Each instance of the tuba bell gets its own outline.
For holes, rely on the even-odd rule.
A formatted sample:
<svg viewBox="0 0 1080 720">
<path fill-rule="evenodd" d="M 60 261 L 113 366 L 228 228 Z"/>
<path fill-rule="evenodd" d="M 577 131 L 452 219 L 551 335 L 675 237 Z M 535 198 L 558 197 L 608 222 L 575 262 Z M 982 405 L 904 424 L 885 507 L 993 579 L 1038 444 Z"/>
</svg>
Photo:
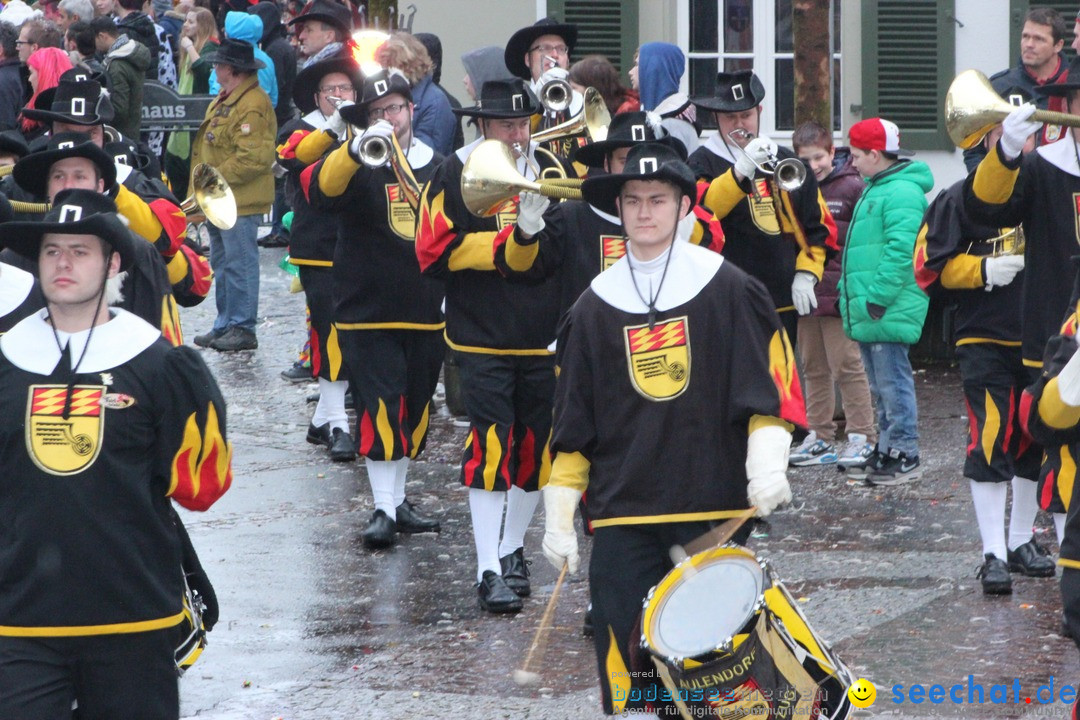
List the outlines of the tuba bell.
<svg viewBox="0 0 1080 720">
<path fill-rule="evenodd" d="M 237 208 L 235 198 L 227 182 L 218 170 L 205 163 L 199 163 L 192 170 L 192 194 L 181 203 L 181 210 L 187 215 L 202 213 L 209 222 L 219 229 L 227 230 L 233 227 L 237 219 Z"/>
<path fill-rule="evenodd" d="M 977 70 L 969 69 L 956 76 L 950 86 L 945 99 L 945 126 L 950 139 L 960 148 L 969 149 L 978 144 L 991 129 L 1013 111 L 1015 107 L 1000 97 L 984 74 Z M 1070 127 L 1080 127 L 1080 115 L 1037 109 L 1030 119 L 1037 121 Z"/>
<path fill-rule="evenodd" d="M 548 197 L 560 199 L 582 199 L 580 186 L 566 185 L 572 181 L 563 179 L 563 183 L 551 182 L 543 178 L 537 182 L 531 181 L 519 173 L 511 150 L 499 140 L 484 140 L 469 155 L 462 170 L 461 187 L 463 201 L 470 212 L 478 217 L 491 217 L 501 211 L 505 204 L 522 190 L 528 190 Z"/>
</svg>

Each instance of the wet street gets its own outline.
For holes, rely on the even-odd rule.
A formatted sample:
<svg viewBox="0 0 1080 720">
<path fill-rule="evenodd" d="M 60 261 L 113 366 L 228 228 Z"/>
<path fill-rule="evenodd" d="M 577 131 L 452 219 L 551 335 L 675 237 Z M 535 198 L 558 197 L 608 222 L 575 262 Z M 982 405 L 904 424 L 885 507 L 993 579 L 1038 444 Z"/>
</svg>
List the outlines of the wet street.
<svg viewBox="0 0 1080 720">
<path fill-rule="evenodd" d="M 291 384 L 281 379 L 303 342 L 303 295 L 288 293 L 289 277 L 276 266 L 284 251 L 263 249 L 258 351 L 225 354 L 202 350 L 228 401 L 228 432 L 234 447 L 233 488 L 205 514 L 181 511 L 220 599 L 221 618 L 202 657 L 181 681 L 182 717 L 222 719 L 451 718 L 458 720 L 501 718 L 600 718 L 593 645 L 580 632 L 589 589 L 581 574 L 563 587 L 537 688 L 517 688 L 509 677 L 522 662 L 557 576 L 540 551 L 543 522 L 541 507 L 527 537 L 526 556 L 532 559 L 533 594 L 518 616 L 496 617 L 479 611 L 474 584 L 475 563 L 466 494 L 458 482 L 458 460 L 465 432 L 443 412 L 434 418 L 427 452 L 409 467 L 408 497 L 423 511 L 441 520 L 442 534 L 405 536 L 393 549 L 371 553 L 359 541 L 373 508 L 362 463 L 331 463 L 325 450 L 304 442 L 315 384 Z M 1039 705 L 1040 686 L 1080 683 L 1080 655 L 1071 640 L 1062 639 L 1058 581 L 1015 576 L 1012 596 L 984 598 L 974 573 L 982 558 L 967 480 L 960 476 L 967 425 L 956 370 L 934 366 L 917 371 L 924 479 L 896 488 L 851 487 L 832 467 L 791 472 L 795 505 L 777 514 L 749 547 L 770 561 L 815 628 L 856 674 L 876 684 L 878 700 L 865 714 L 911 718 L 1064 718 L 1068 713 L 1062 703 Z M 894 704 L 893 685 L 944 685 L 945 703 Z M 182 314 L 187 339 L 210 328 L 213 297 Z M 1050 520 L 1040 516 L 1039 540 L 1057 552 Z M 967 704 L 969 682 L 985 688 L 985 705 Z M 990 703 L 994 684 L 1008 685 L 1007 703 Z M 950 702 L 946 689 L 962 683 L 964 704 Z M 582 540 L 583 566 L 590 543 Z"/>
</svg>

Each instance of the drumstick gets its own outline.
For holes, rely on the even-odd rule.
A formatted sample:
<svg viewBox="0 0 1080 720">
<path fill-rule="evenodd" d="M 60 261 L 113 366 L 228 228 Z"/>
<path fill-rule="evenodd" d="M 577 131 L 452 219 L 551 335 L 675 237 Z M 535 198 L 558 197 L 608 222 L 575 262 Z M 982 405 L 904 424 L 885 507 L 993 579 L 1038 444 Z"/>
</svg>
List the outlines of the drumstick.
<svg viewBox="0 0 1080 720">
<path fill-rule="evenodd" d="M 534 657 L 538 663 L 543 657 L 543 647 L 547 633 L 560 591 L 568 570 L 568 564 L 565 561 L 543 614 L 522 668 L 514 670 L 512 676 L 515 683 L 520 686 L 537 685 L 540 679 L 539 674 L 532 669 Z"/>
<path fill-rule="evenodd" d="M 752 506 L 739 515 L 710 530 L 686 544 L 685 546 L 675 545 L 669 550 L 669 555 L 673 563 L 677 565 L 687 557 L 724 544 L 740 529 L 745 522 L 754 516 L 757 511 L 756 506 Z"/>
</svg>

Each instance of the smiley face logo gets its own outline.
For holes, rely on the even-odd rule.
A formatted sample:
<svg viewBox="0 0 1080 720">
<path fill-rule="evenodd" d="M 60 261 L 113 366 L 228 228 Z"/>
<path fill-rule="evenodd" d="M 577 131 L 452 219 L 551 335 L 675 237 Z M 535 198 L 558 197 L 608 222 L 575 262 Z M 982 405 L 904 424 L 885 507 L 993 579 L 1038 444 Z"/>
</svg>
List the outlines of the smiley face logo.
<svg viewBox="0 0 1080 720">
<path fill-rule="evenodd" d="M 876 689 L 874 685 L 866 679 L 860 678 L 849 689 L 847 695 L 852 705 L 859 708 L 866 708 L 872 705 L 876 698 Z"/>
</svg>

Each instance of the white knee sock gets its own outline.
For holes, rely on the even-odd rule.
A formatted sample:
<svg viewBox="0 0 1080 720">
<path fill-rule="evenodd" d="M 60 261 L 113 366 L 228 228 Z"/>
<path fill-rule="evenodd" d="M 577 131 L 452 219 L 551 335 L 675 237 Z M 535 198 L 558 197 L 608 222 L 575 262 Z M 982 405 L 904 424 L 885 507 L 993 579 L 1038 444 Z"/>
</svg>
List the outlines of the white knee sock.
<svg viewBox="0 0 1080 720">
<path fill-rule="evenodd" d="M 1013 550 L 1032 539 L 1035 516 L 1039 509 L 1037 498 L 1037 482 L 1029 479 L 1014 477 L 1011 483 L 1013 491 L 1012 505 L 1009 526 L 1008 548 Z"/>
<path fill-rule="evenodd" d="M 469 488 L 469 503 L 478 563 L 477 582 L 481 580 L 484 572 L 490 570 L 501 574 L 501 569 L 498 552 L 500 530 L 502 525 L 503 505 L 506 498 L 506 493 Z"/>
<path fill-rule="evenodd" d="M 1066 513 L 1052 513 L 1057 538 L 1059 547 L 1063 541 L 1065 531 Z"/>
<path fill-rule="evenodd" d="M 1007 556 L 1004 528 L 1007 488 L 1004 483 L 978 482 L 971 480 L 970 487 L 978 525 L 983 545 L 983 554 L 991 553 L 1004 562 Z"/>
<path fill-rule="evenodd" d="M 344 381 L 330 381 L 319 377 L 318 381 L 320 396 L 311 421 L 314 426 L 319 427 L 329 422 L 332 429 L 339 428 L 349 432 L 349 425 L 344 402 L 348 383 Z"/>
<path fill-rule="evenodd" d="M 394 503 L 395 465 L 394 461 L 376 461 L 365 457 L 365 462 L 376 509 L 382 510 L 392 519 L 396 520 L 396 510 L 397 504 Z"/>
<path fill-rule="evenodd" d="M 512 553 L 519 548 L 523 547 L 525 534 L 534 514 L 541 495 L 540 491 L 526 492 L 515 486 L 510 489 L 508 494 L 505 526 L 502 539 L 499 548 L 499 556 L 503 557 Z"/>
<path fill-rule="evenodd" d="M 405 489 L 406 477 L 410 458 L 404 457 L 393 462 L 395 469 L 394 495 L 393 499 L 395 507 L 400 506 L 404 501 L 406 496 Z"/>
</svg>

